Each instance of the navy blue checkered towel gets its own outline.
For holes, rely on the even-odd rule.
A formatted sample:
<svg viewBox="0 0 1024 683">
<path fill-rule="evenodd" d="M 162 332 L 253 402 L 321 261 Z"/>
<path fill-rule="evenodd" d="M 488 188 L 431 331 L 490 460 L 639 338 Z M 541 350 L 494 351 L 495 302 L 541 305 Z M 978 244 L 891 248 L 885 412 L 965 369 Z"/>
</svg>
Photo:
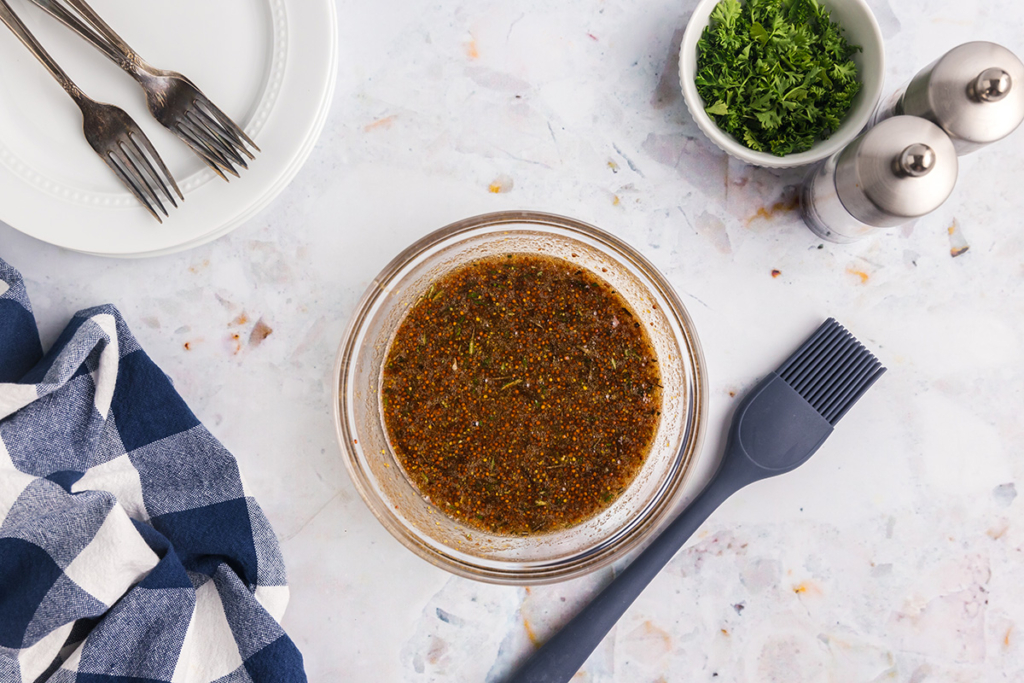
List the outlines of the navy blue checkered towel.
<svg viewBox="0 0 1024 683">
<path fill-rule="evenodd" d="M 44 356 L 22 278 L 0 259 L 0 683 L 210 683 L 288 683 L 305 680 L 301 655 L 279 625 L 289 595 L 278 543 L 263 512 L 244 487 L 235 459 L 200 423 L 134 339 L 116 309 L 107 305 L 77 313 L 49 353 Z"/>
</svg>

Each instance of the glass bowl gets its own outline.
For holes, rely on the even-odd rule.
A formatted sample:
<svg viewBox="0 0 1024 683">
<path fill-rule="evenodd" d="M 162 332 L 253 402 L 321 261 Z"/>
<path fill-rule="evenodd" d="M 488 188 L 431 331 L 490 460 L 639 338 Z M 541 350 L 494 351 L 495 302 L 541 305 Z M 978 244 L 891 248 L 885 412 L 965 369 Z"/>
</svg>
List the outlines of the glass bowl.
<svg viewBox="0 0 1024 683">
<path fill-rule="evenodd" d="M 360 302 L 342 341 L 335 368 L 335 424 L 348 471 L 363 500 L 388 531 L 418 556 L 457 575 L 497 584 L 534 585 L 564 580 L 593 571 L 623 556 L 660 528 L 673 509 L 701 445 L 706 419 L 706 380 L 702 352 L 690 318 L 669 283 L 641 254 L 614 236 L 573 219 L 533 212 L 503 212 L 468 218 L 431 233 L 400 253 L 380 274 Z M 634 481 L 618 499 L 596 516 L 574 527 L 544 534 L 513 536 L 492 534 L 454 520 L 430 503 L 407 477 L 388 440 L 379 399 L 383 365 L 389 346 L 407 310 L 443 273 L 477 258 L 510 252 L 547 254 L 587 268 L 617 289 L 645 325 L 657 354 L 663 385 L 663 407 L 653 446 Z"/>
</svg>

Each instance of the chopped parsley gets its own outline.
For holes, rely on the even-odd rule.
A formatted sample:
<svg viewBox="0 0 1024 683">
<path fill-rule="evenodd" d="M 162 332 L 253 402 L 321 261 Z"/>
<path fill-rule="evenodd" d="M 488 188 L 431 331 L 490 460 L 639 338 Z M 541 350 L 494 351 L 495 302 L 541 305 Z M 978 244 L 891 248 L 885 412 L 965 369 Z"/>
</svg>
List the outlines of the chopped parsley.
<svg viewBox="0 0 1024 683">
<path fill-rule="evenodd" d="M 815 0 L 723 0 L 715 8 L 698 43 L 696 87 L 705 104 L 705 110 L 716 124 L 751 149 L 780 156 L 809 150 L 816 141 L 826 139 L 839 127 L 861 87 L 852 56 L 862 48 L 848 44 L 841 28 Z"/>
</svg>

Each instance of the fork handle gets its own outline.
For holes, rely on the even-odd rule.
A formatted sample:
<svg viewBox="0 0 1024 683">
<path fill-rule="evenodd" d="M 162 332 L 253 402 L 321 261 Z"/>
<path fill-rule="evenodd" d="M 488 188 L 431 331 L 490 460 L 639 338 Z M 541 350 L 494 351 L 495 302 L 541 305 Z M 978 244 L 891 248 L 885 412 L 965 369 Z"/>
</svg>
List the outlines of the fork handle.
<svg viewBox="0 0 1024 683">
<path fill-rule="evenodd" d="M 87 22 L 91 25 L 128 58 L 138 58 L 132 49 L 91 7 L 85 0 L 67 0 L 67 2 L 83 16 Z"/>
<path fill-rule="evenodd" d="M 85 97 L 81 91 L 43 47 L 15 13 L 6 0 L 0 0 L 0 18 L 18 38 L 48 70 L 66 92 L 80 105 Z"/>
<path fill-rule="evenodd" d="M 58 0 L 30 0 L 35 4 L 83 38 L 89 42 L 111 60 L 125 68 L 122 63 L 129 57 L 117 45 L 109 41 L 68 9 Z"/>
</svg>

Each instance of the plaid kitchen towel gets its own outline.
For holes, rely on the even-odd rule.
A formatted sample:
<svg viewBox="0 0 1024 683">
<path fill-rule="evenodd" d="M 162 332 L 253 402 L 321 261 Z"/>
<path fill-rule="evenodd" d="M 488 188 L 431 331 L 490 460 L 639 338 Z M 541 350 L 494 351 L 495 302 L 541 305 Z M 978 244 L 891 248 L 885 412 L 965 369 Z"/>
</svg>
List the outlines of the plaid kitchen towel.
<svg viewBox="0 0 1024 683">
<path fill-rule="evenodd" d="M 22 278 L 0 259 L 0 683 L 248 683 L 305 681 L 301 655 L 278 624 L 288 598 L 283 562 L 275 536 L 259 505 L 246 492 L 235 459 L 196 419 L 164 375 L 141 349 L 115 308 L 106 305 L 77 313 L 49 353 L 44 356 Z"/>
</svg>

